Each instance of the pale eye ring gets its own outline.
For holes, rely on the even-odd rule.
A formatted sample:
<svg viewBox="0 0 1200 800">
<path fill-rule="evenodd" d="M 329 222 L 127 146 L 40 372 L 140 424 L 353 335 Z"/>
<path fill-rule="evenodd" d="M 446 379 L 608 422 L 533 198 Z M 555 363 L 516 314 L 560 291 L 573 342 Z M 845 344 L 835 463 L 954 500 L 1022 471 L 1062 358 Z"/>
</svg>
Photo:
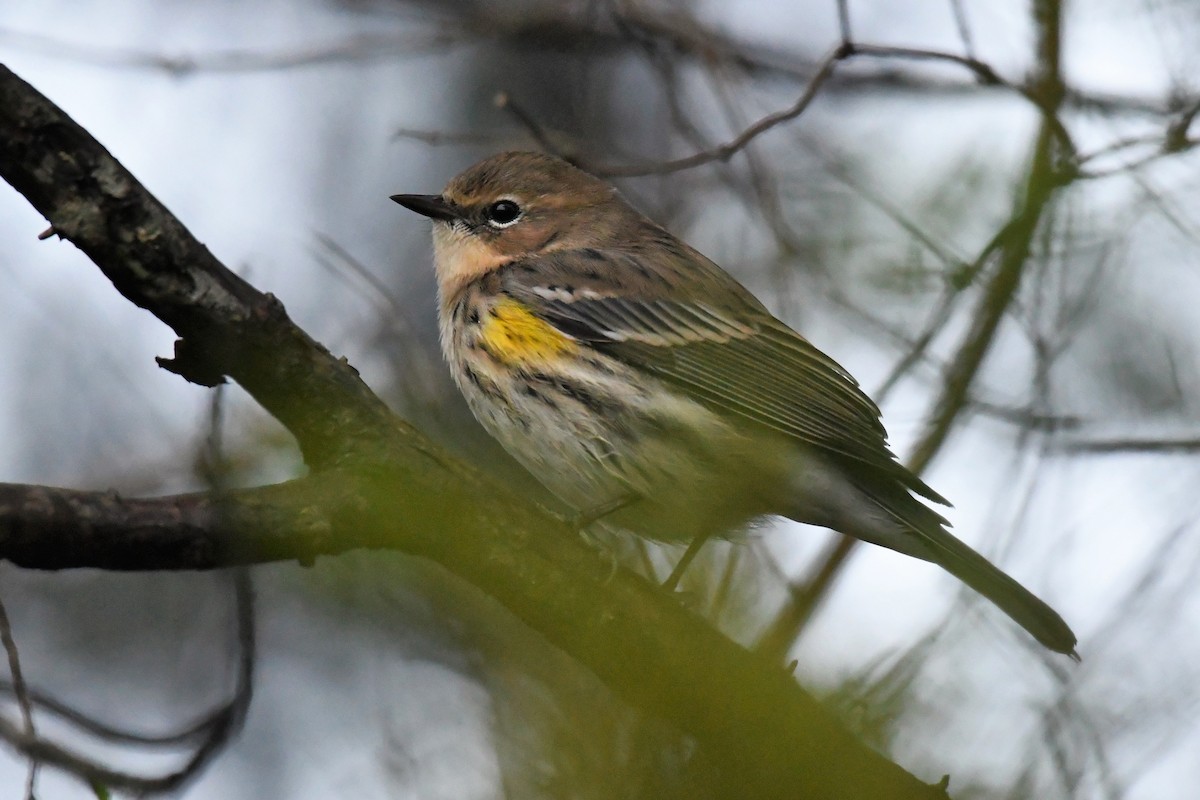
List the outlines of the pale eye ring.
<svg viewBox="0 0 1200 800">
<path fill-rule="evenodd" d="M 522 208 L 512 199 L 504 198 L 489 205 L 485 210 L 485 218 L 490 225 L 497 228 L 506 228 L 519 220 L 522 214 Z"/>
</svg>

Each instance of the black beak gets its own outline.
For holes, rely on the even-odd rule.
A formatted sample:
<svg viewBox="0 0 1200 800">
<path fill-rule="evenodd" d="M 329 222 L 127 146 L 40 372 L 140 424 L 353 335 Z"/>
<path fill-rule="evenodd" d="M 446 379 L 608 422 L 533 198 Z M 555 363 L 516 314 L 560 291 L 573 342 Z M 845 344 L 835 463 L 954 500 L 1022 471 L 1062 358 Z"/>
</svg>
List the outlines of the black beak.
<svg viewBox="0 0 1200 800">
<path fill-rule="evenodd" d="M 458 219 L 461 215 L 457 207 L 445 200 L 441 195 L 398 194 L 390 196 L 392 200 L 412 211 L 436 220 L 451 221 Z"/>
</svg>

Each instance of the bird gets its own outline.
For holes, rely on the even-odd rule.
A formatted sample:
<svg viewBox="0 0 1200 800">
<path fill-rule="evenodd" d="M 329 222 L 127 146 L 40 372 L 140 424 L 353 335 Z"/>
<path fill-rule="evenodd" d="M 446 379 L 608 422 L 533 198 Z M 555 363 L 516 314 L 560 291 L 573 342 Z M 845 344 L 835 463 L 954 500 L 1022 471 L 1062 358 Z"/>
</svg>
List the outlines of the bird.
<svg viewBox="0 0 1200 800">
<path fill-rule="evenodd" d="M 396 194 L 390 199 L 431 220 L 441 348 L 455 382 L 481 426 L 566 505 L 580 512 L 611 508 L 603 521 L 656 541 L 679 542 L 733 535 L 770 514 L 826 528 L 938 565 L 983 596 L 1050 650 L 1077 658 L 1075 633 L 1051 607 L 949 532 L 947 520 L 927 503 L 949 506 L 948 501 L 900 463 L 890 449 L 879 409 L 848 371 L 771 313 L 753 294 L 719 266 L 629 204 L 610 184 L 552 154 L 512 151 L 491 155 L 452 178 L 441 194 Z"/>
</svg>

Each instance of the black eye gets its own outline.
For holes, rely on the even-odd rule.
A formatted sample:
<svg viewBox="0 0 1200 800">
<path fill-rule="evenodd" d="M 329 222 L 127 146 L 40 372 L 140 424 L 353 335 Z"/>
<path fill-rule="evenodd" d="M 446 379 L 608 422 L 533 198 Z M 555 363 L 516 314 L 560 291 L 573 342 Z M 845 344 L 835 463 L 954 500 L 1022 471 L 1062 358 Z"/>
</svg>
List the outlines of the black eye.
<svg viewBox="0 0 1200 800">
<path fill-rule="evenodd" d="M 485 215 L 489 223 L 497 227 L 505 227 L 515 222 L 521 216 L 521 208 L 517 203 L 511 200 L 503 199 L 490 204 L 485 211 Z"/>
</svg>

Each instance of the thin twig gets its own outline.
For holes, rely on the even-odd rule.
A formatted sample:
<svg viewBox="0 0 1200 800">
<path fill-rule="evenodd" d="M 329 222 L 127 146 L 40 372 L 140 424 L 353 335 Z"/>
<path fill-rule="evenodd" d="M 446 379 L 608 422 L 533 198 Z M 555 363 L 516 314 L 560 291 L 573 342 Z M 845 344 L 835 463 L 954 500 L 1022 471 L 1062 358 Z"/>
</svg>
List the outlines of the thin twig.
<svg viewBox="0 0 1200 800">
<path fill-rule="evenodd" d="M 1188 138 L 1189 129 L 1194 121 L 1200 114 L 1200 98 L 1195 98 L 1168 128 L 1164 149 L 1170 152 L 1176 152 L 1194 145 L 1195 141 Z"/>
<path fill-rule="evenodd" d="M 837 63 L 852 54 L 845 48 L 840 46 L 823 58 L 819 68 L 797 101 L 789 108 L 763 117 L 725 144 L 681 158 L 659 162 L 629 165 L 596 166 L 591 169 L 599 175 L 607 177 L 634 177 L 675 172 L 690 169 L 716 161 L 726 161 L 760 135 L 777 126 L 797 118 L 806 110 L 817 95 L 820 89 L 831 76 Z"/>
<path fill-rule="evenodd" d="M 456 145 L 472 146 L 479 145 L 491 145 L 502 139 L 498 136 L 490 134 L 429 130 L 406 128 L 399 128 L 394 131 L 392 135 L 393 140 L 415 140 L 431 146 Z"/>
<path fill-rule="evenodd" d="M 956 27 L 965 55 L 973 61 L 977 60 L 973 39 L 968 21 L 961 0 L 949 0 Z"/>
<path fill-rule="evenodd" d="M 29 686 L 28 695 L 34 711 L 42 715 L 49 714 L 71 724 L 75 728 L 94 737 L 116 744 L 130 744 L 148 748 L 171 747 L 187 744 L 207 734 L 224 707 L 206 713 L 175 731 L 162 734 L 154 734 L 121 729 L 86 715 L 61 700 Z M 15 689 L 11 681 L 0 682 L 0 692 L 15 694 Z"/>
<path fill-rule="evenodd" d="M 493 102 L 496 108 L 509 112 L 530 134 L 541 147 L 547 152 L 565 159 L 571 161 L 557 144 L 553 140 L 548 132 L 529 111 L 512 99 L 508 92 L 502 91 L 495 95 Z"/>
<path fill-rule="evenodd" d="M 851 46 L 853 41 L 849 10 L 849 5 L 848 0 L 837 0 L 838 19 L 840 39 L 843 47 Z"/>
<path fill-rule="evenodd" d="M 160 793 L 175 790 L 199 774 L 235 735 L 244 720 L 251 699 L 256 651 L 254 628 L 254 596 L 246 569 L 232 571 L 236 597 L 237 637 L 239 648 L 237 683 L 231 699 L 213 714 L 205 738 L 181 768 L 158 776 L 145 776 L 111 768 L 55 742 L 17 728 L 0 718 L 0 736 L 32 759 L 57 767 L 93 785 L 136 793 Z"/>
<path fill-rule="evenodd" d="M 1060 443 L 1059 450 L 1066 453 L 1123 454 L 1132 453 L 1155 454 L 1189 455 L 1200 451 L 1200 437 L 1131 437 L 1127 438 L 1083 439 Z"/>
<path fill-rule="evenodd" d="M 857 57 L 884 59 L 939 61 L 960 65 L 970 70 L 981 84 L 1005 86 L 1027 98 L 1042 110 L 1045 123 L 1066 153 L 1074 153 L 1073 139 L 1056 114 L 1062 99 L 1062 91 L 1051 101 L 1039 87 L 1029 87 L 1005 81 L 987 64 L 972 57 L 926 49 L 843 43 L 824 57 L 798 100 L 789 108 L 764 116 L 724 144 L 680 158 L 631 165 L 581 164 L 596 174 L 605 177 L 635 177 L 676 172 L 730 159 L 750 142 L 773 128 L 797 118 L 809 107 L 822 87 L 831 79 L 839 63 Z M 531 133 L 551 152 L 557 152 L 543 128 L 527 113 L 518 117 Z M 507 95 L 497 97 L 497 104 L 502 107 L 509 103 Z"/>
<path fill-rule="evenodd" d="M 903 358 L 895 365 L 883 382 L 877 394 L 877 402 L 882 403 L 885 398 L 906 374 L 922 359 L 935 338 L 950 321 L 953 310 L 964 295 L 961 290 L 971 283 L 984 269 L 987 263 L 1000 245 L 1010 225 L 1006 224 L 981 250 L 973 261 L 954 284 L 947 287 L 938 307 L 930 317 L 924 330 L 917 337 Z"/>
<path fill-rule="evenodd" d="M 436 29 L 416 34 L 404 30 L 382 34 L 356 34 L 328 43 L 292 46 L 277 50 L 262 48 L 220 50 L 192 55 L 170 55 L 152 50 L 107 47 L 79 41 L 71 41 L 28 31 L 0 30 L 0 41 L 9 46 L 67 61 L 106 67 L 160 71 L 179 78 L 208 73 L 242 74 L 283 71 L 329 64 L 360 63 L 383 60 L 394 61 L 423 55 L 444 53 L 449 47 L 462 42 L 464 34 Z"/>
<path fill-rule="evenodd" d="M 33 714 L 33 707 L 23 674 L 18 650 L 5 604 L 0 599 L 0 640 L 6 653 L 13 689 L 21 714 L 24 735 L 30 738 L 36 737 L 36 731 Z M 26 800 L 34 800 L 36 780 L 39 763 L 38 758 L 30 757 L 26 783 Z"/>
<path fill-rule="evenodd" d="M 1057 15 L 1061 10 L 1053 0 L 1039 0 L 1035 5 L 1035 18 L 1039 24 L 1039 79 L 1047 102 L 1056 104 L 1046 111 L 1037 138 L 1020 208 L 999 236 L 1000 265 L 985 290 L 970 329 L 948 371 L 942 392 L 924 433 L 910 460 L 910 468 L 920 474 L 941 447 L 966 403 L 968 390 L 993 343 L 1000 323 L 1014 300 L 1038 225 L 1054 191 L 1060 187 L 1056 161 L 1058 157 L 1055 113 L 1062 96 L 1058 38 L 1060 33 Z"/>
<path fill-rule="evenodd" d="M 1004 79 L 988 64 L 970 56 L 928 49 L 855 43 L 854 54 L 870 58 L 943 62 L 963 66 L 973 73 L 979 83 L 986 86 L 1005 86 L 1011 88 L 1020 88 Z"/>
</svg>

